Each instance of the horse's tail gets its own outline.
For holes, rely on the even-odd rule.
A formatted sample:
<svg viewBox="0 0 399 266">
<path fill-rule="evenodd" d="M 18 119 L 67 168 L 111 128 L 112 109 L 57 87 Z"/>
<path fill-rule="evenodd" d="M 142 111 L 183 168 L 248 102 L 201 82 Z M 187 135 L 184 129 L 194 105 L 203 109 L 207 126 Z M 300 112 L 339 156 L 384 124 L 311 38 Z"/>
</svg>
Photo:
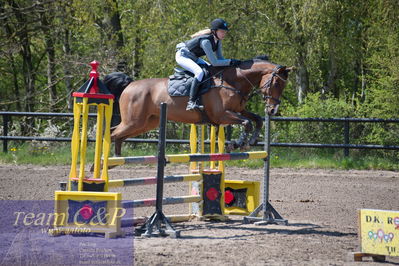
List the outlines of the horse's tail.
<svg viewBox="0 0 399 266">
<path fill-rule="evenodd" d="M 109 90 L 115 97 L 115 99 L 113 107 L 113 113 L 111 121 L 111 132 L 118 125 L 119 125 L 121 121 L 119 105 L 119 99 L 123 91 L 133 80 L 133 79 L 124 73 L 120 72 L 114 72 L 105 76 L 103 81 Z"/>
<path fill-rule="evenodd" d="M 110 91 L 115 97 L 115 101 L 118 101 L 120 96 L 125 88 L 133 81 L 133 79 L 124 73 L 120 72 L 114 72 L 105 76 L 103 81 L 104 83 Z"/>
</svg>

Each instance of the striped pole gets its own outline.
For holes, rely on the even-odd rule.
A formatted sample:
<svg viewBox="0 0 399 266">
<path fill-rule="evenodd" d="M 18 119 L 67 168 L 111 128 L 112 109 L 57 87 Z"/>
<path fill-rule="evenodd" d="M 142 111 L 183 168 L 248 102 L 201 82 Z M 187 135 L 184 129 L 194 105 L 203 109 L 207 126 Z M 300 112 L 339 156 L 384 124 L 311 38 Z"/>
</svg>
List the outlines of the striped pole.
<svg viewBox="0 0 399 266">
<path fill-rule="evenodd" d="M 195 162 L 212 161 L 226 161 L 233 160 L 256 159 L 262 159 L 267 157 L 267 152 L 263 151 L 258 151 L 254 152 L 235 153 L 209 154 L 195 154 L 179 155 L 181 154 L 173 155 L 167 155 L 166 157 L 168 162 L 177 163 Z"/>
<path fill-rule="evenodd" d="M 255 152 L 232 153 L 227 153 L 203 154 L 186 154 L 166 155 L 166 162 L 177 163 L 197 162 L 212 161 L 226 161 L 233 160 L 256 159 L 263 159 L 267 157 L 267 151 L 253 151 Z M 108 161 L 110 166 L 115 165 L 133 164 L 144 163 L 157 163 L 158 156 L 142 156 L 140 157 L 111 157 Z"/>
<path fill-rule="evenodd" d="M 108 165 L 110 166 L 114 166 L 128 164 L 156 164 L 158 161 L 158 157 L 156 156 L 138 156 L 136 157 L 110 157 L 108 160 Z"/>
<path fill-rule="evenodd" d="M 157 177 L 144 177 L 142 178 L 126 179 L 110 180 L 109 183 L 109 187 L 123 187 L 128 186 L 147 185 L 156 184 L 157 182 Z M 164 182 L 167 183 L 183 182 L 196 181 L 200 181 L 203 177 L 199 174 L 191 174 L 189 175 L 181 175 L 165 176 L 164 178 Z"/>
<path fill-rule="evenodd" d="M 186 203 L 199 202 L 202 200 L 201 196 L 197 195 L 191 195 L 193 196 L 189 196 L 171 197 L 163 198 L 162 203 L 162 205 L 170 205 L 181 204 Z M 149 198 L 151 199 L 147 199 L 128 201 L 122 202 L 122 207 L 125 208 L 147 207 L 148 207 L 157 205 L 156 204 L 156 198 Z"/>
</svg>

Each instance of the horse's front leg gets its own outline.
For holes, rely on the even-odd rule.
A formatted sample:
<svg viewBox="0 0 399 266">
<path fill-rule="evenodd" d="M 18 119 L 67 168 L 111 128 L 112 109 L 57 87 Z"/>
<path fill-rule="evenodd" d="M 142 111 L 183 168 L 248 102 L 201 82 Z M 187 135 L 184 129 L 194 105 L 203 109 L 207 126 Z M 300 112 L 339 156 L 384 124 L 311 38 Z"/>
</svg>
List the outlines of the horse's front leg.
<svg viewBox="0 0 399 266">
<path fill-rule="evenodd" d="M 235 148 L 239 148 L 242 150 L 248 150 L 250 145 L 248 139 L 248 138 L 250 134 L 253 130 L 253 128 L 252 124 L 250 120 L 246 119 L 242 124 L 244 127 L 244 131 L 241 132 L 239 139 L 235 143 L 233 140 L 233 147 Z"/>
<path fill-rule="evenodd" d="M 251 146 L 256 144 L 261 130 L 263 125 L 263 121 L 262 117 L 258 115 L 253 113 L 246 110 L 245 110 L 240 113 L 243 115 L 243 116 L 255 122 L 256 126 L 251 138 L 250 137 L 249 144 Z"/>
<path fill-rule="evenodd" d="M 243 149 L 248 147 L 248 137 L 251 132 L 252 132 L 253 128 L 251 121 L 247 118 L 240 114 L 227 110 L 225 112 L 219 115 L 214 115 L 215 118 L 213 122 L 216 124 L 222 125 L 231 124 L 237 124 L 242 125 L 244 126 L 244 130 L 240 135 L 239 139 L 237 141 L 233 141 L 228 145 L 227 150 L 228 152 L 234 149 L 238 148 Z"/>
</svg>

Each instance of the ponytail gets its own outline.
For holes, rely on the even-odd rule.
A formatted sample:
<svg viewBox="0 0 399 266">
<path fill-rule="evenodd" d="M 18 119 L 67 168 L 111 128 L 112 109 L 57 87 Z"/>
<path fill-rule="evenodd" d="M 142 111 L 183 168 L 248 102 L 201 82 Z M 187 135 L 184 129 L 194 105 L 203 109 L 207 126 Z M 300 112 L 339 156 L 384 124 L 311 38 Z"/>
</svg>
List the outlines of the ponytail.
<svg viewBox="0 0 399 266">
<path fill-rule="evenodd" d="M 212 30 L 208 28 L 206 29 L 204 29 L 197 32 L 191 35 L 190 37 L 193 38 L 203 35 L 208 35 L 212 33 Z"/>
</svg>

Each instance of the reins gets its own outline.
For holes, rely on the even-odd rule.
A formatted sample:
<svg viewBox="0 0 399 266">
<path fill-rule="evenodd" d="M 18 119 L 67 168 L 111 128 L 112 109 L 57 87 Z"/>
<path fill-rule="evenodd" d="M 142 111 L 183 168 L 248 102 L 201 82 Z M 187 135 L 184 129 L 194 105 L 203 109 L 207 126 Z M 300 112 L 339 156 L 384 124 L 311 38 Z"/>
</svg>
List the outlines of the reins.
<svg viewBox="0 0 399 266">
<path fill-rule="evenodd" d="M 211 88 L 224 88 L 232 91 L 236 93 L 242 97 L 242 100 L 244 100 L 245 99 L 247 101 L 249 99 L 246 99 L 248 96 L 243 93 L 239 90 L 235 88 L 227 86 L 224 85 L 223 73 L 225 69 L 222 69 L 222 70 L 213 75 L 210 76 L 210 77 L 203 81 L 201 83 L 206 81 L 212 78 L 212 77 L 216 77 L 220 76 L 219 78 L 222 84 L 216 85 L 211 86 Z"/>
<path fill-rule="evenodd" d="M 249 95 L 247 95 L 243 93 L 239 90 L 235 88 L 227 86 L 224 85 L 223 73 L 225 69 L 220 70 L 220 71 L 215 74 L 208 77 L 208 78 L 201 82 L 202 83 L 203 83 L 211 79 L 211 78 L 220 76 L 219 79 L 221 80 L 221 84 L 211 86 L 211 88 L 224 88 L 232 91 L 241 96 L 242 98 L 241 102 L 245 100 L 246 101 L 250 100 L 255 94 L 258 94 L 263 96 L 263 100 L 270 99 L 277 103 L 273 104 L 274 105 L 279 105 L 282 101 L 278 99 L 273 97 L 269 94 L 271 86 L 273 82 L 273 79 L 276 77 L 280 79 L 284 82 L 288 80 L 283 78 L 278 74 L 278 71 L 284 66 L 278 65 L 272 70 L 272 75 L 265 83 L 265 84 L 258 89 L 255 89 L 257 86 L 254 85 L 243 73 L 239 67 L 238 68 L 239 71 L 246 80 L 252 86 L 251 91 Z M 267 91 L 269 95 L 262 95 L 261 91 L 264 89 L 267 89 Z"/>
</svg>

